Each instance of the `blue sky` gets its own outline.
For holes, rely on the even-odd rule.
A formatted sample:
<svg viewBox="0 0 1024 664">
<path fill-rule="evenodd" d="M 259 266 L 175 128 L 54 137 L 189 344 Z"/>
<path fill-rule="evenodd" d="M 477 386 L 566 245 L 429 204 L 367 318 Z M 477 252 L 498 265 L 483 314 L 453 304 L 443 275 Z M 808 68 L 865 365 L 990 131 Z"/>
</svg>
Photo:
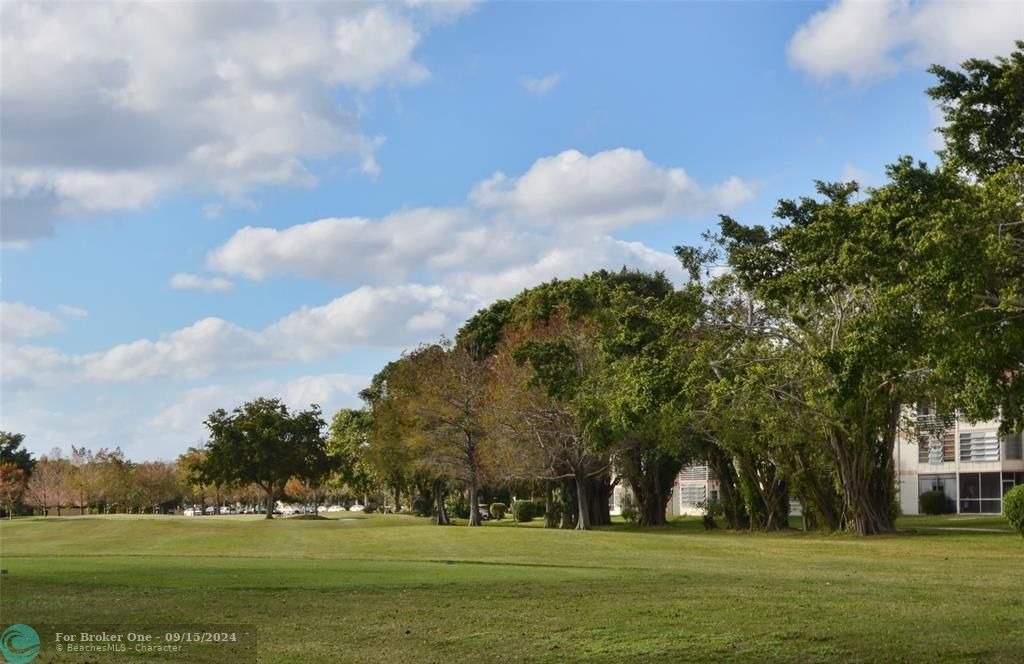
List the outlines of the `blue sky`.
<svg viewBox="0 0 1024 664">
<path fill-rule="evenodd" d="M 2 428 L 26 433 L 29 448 L 40 454 L 55 446 L 123 447 L 133 459 L 170 458 L 202 439 L 204 415 L 261 394 L 281 396 L 295 407 L 318 401 L 327 411 L 358 404 L 356 393 L 382 364 L 409 346 L 452 333 L 473 310 L 543 280 L 625 265 L 682 276 L 671 255 L 673 245 L 697 242 L 722 212 L 746 222 L 768 222 L 777 198 L 810 194 L 816 178 L 881 184 L 885 165 L 903 153 L 934 161 L 936 112 L 925 95 L 927 64 L 1006 54 L 1024 33 L 1024 5 L 1014 2 L 842 2 L 824 3 L 682 3 L 96 4 L 3 5 L 2 234 Z"/>
</svg>

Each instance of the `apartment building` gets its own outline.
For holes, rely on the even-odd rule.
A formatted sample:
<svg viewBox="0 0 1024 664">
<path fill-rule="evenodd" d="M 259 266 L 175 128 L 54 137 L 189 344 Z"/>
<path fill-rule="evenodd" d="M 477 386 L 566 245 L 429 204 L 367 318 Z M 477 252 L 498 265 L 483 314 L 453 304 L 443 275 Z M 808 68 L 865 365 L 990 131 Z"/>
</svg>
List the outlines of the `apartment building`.
<svg viewBox="0 0 1024 664">
<path fill-rule="evenodd" d="M 680 472 L 673 486 L 671 498 L 666 507 L 666 515 L 670 517 L 678 515 L 703 515 L 702 510 L 697 506 L 707 500 L 717 500 L 719 496 L 719 488 L 717 480 L 714 475 L 706 465 L 685 466 Z M 614 515 L 620 514 L 623 507 L 631 498 L 629 485 L 622 481 L 614 488 L 610 504 L 610 512 Z"/>
<path fill-rule="evenodd" d="M 943 422 L 925 405 L 918 405 L 916 415 L 919 435 L 904 432 L 898 439 L 894 451 L 900 509 L 905 514 L 920 514 L 920 494 L 935 490 L 941 491 L 946 495 L 948 512 L 962 514 L 1001 514 L 1003 496 L 1016 485 L 1024 483 L 1024 438 L 1021 433 L 1000 435 L 998 421 L 970 423 L 960 420 L 950 423 Z"/>
<path fill-rule="evenodd" d="M 942 422 L 925 404 L 916 410 L 918 434 L 909 431 L 901 433 L 895 446 L 894 455 L 899 505 L 903 514 L 920 515 L 920 495 L 934 490 L 943 491 L 947 500 L 947 512 L 953 514 L 1002 514 L 1002 498 L 1013 487 L 1024 483 L 1024 434 L 1001 435 L 998 421 L 970 423 L 959 419 L 951 423 Z M 677 478 L 666 511 L 668 516 L 703 514 L 698 505 L 707 500 L 718 500 L 720 484 L 706 465 L 692 465 L 682 469 Z M 614 490 L 611 507 L 612 514 L 619 514 L 624 503 L 628 500 L 629 487 L 621 482 Z M 799 515 L 800 507 L 798 501 L 791 501 L 791 514 Z"/>
</svg>

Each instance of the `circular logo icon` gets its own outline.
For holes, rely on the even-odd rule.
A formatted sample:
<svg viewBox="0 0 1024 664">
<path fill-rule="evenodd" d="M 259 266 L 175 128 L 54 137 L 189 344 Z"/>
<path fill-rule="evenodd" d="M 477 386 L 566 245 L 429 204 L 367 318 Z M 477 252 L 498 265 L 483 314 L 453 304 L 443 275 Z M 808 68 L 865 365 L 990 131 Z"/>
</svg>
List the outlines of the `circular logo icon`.
<svg viewBox="0 0 1024 664">
<path fill-rule="evenodd" d="M 15 624 L 6 628 L 0 638 L 0 652 L 9 664 L 26 664 L 38 657 L 40 646 L 40 638 L 38 634 L 32 627 L 22 624 Z"/>
</svg>

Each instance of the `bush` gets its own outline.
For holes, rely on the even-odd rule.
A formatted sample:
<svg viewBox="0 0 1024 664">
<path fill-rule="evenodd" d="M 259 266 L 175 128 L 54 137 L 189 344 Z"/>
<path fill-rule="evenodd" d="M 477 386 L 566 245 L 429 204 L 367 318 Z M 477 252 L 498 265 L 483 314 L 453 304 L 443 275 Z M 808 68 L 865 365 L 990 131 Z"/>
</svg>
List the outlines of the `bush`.
<svg viewBox="0 0 1024 664">
<path fill-rule="evenodd" d="M 939 515 L 947 512 L 947 498 L 943 491 L 934 490 L 920 494 L 920 506 L 923 513 L 929 515 Z"/>
<path fill-rule="evenodd" d="M 462 491 L 456 491 L 448 496 L 445 501 L 445 504 L 449 517 L 464 519 L 468 519 L 470 515 L 470 506 L 467 497 Z"/>
<path fill-rule="evenodd" d="M 1003 508 L 1004 514 L 1010 523 L 1018 533 L 1024 536 L 1024 485 L 1018 485 L 1005 494 L 1003 501 Z"/>
<path fill-rule="evenodd" d="M 529 500 L 518 500 L 513 503 L 513 513 L 514 519 L 518 522 L 527 522 L 531 521 L 538 515 L 537 512 L 536 502 Z"/>
<path fill-rule="evenodd" d="M 718 500 L 709 499 L 698 503 L 695 506 L 702 511 L 704 515 L 713 519 L 717 518 L 721 518 L 725 516 L 724 504 Z"/>
<path fill-rule="evenodd" d="M 630 523 L 635 523 L 638 519 L 638 512 L 635 506 L 631 503 L 628 503 L 623 506 L 620 513 L 623 519 Z"/>
<path fill-rule="evenodd" d="M 489 507 L 489 512 L 493 518 L 499 520 L 503 519 L 507 512 L 508 508 L 506 504 L 499 502 L 494 502 Z"/>
</svg>

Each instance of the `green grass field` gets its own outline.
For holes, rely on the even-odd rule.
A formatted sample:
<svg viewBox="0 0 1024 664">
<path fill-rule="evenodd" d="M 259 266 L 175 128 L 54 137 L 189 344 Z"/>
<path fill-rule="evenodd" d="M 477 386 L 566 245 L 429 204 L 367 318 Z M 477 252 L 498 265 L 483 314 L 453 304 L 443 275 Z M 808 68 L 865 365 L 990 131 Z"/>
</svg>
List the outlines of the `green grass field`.
<svg viewBox="0 0 1024 664">
<path fill-rule="evenodd" d="M 201 517 L 137 516 L 25 519 L 1 523 L 0 622 L 39 626 L 142 625 L 256 626 L 260 662 L 731 661 L 929 661 L 1021 662 L 1024 658 L 1024 542 L 999 518 L 904 518 L 900 525 L 909 533 L 875 538 L 836 535 L 707 533 L 693 517 L 652 532 L 620 525 L 584 533 L 492 522 L 483 528 L 437 527 L 411 516 L 339 514 L 328 520 L 262 519 L 237 516 Z M 178 661 L 248 661 L 252 656 L 212 647 Z M 64 661 L 48 649 L 45 635 L 40 661 Z M 127 656 L 74 661 L 132 661 Z"/>
</svg>

